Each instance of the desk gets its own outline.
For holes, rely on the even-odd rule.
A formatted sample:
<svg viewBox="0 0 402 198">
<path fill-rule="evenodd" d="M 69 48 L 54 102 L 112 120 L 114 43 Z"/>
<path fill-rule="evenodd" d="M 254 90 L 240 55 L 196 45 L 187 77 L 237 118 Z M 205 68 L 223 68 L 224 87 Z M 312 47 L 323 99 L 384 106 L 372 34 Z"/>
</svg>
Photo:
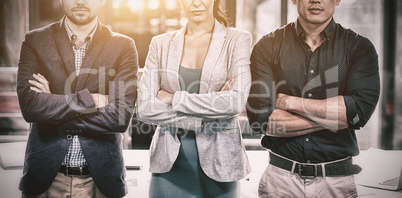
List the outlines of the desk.
<svg viewBox="0 0 402 198">
<path fill-rule="evenodd" d="M 140 170 L 127 170 L 126 179 L 128 190 L 127 198 L 144 198 L 148 197 L 149 184 L 151 175 L 148 171 L 149 167 L 149 150 L 124 150 L 123 153 L 126 165 L 131 165 L 140 166 Z M 241 180 L 241 198 L 256 198 L 258 185 L 260 178 L 264 171 L 268 163 L 268 152 L 259 150 L 260 151 L 246 151 L 253 171 L 244 179 Z M 21 193 L 18 189 L 19 181 L 22 175 L 22 168 L 6 170 L 0 167 L 0 198 L 7 198 L 20 197 Z M 391 191 L 372 188 L 357 185 L 357 188 L 359 197 L 370 198 L 380 198 L 384 197 L 389 198 L 402 198 L 402 191 Z M 10 149 L 10 145 L 16 148 L 11 150 L 10 150 L 13 154 L 23 159 L 26 142 L 18 142 L 20 143 L 4 143 L 0 144 L 0 150 L 5 148 Z M 4 144 L 8 144 L 6 148 Z"/>
</svg>

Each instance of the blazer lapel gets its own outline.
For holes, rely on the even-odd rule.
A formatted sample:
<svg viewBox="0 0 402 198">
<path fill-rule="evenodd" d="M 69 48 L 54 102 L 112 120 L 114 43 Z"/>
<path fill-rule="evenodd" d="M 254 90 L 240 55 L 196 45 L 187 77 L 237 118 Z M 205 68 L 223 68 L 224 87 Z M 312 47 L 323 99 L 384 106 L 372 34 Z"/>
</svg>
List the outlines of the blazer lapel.
<svg viewBox="0 0 402 198">
<path fill-rule="evenodd" d="M 94 35 L 93 39 L 89 45 L 87 51 L 85 55 L 80 69 L 80 73 L 78 76 L 78 78 L 76 86 L 76 90 L 81 90 L 83 89 L 95 62 L 99 56 L 107 39 L 106 37 L 107 35 L 107 29 L 108 28 L 104 27 L 100 22 L 96 31 Z M 99 71 L 95 72 L 99 74 Z M 96 68 L 99 69 L 101 68 Z"/>
<path fill-rule="evenodd" d="M 203 86 L 200 86 L 199 93 L 208 93 L 208 90 L 211 79 L 212 74 L 215 66 L 221 53 L 223 45 L 225 42 L 226 36 L 227 34 L 226 27 L 218 22 L 216 19 L 210 45 L 208 50 L 207 55 L 204 61 L 203 67 L 201 75 L 201 81 Z"/>
<path fill-rule="evenodd" d="M 169 45 L 169 49 L 168 53 L 167 64 L 166 71 L 167 69 L 166 75 L 167 79 L 168 87 L 172 88 L 173 91 L 181 90 L 179 79 L 179 68 L 182 56 L 183 49 L 184 45 L 184 38 L 186 30 L 186 26 L 185 26 L 179 30 L 173 37 Z"/>
<path fill-rule="evenodd" d="M 65 71 L 67 76 L 74 75 L 76 75 L 75 70 L 75 64 L 73 50 L 69 40 L 67 32 L 64 27 L 64 18 L 63 18 L 56 27 L 53 36 L 55 41 L 61 57 L 64 63 Z M 69 80 L 73 80 L 73 81 L 69 83 L 72 85 L 73 93 L 74 91 L 76 80 L 76 76 L 74 76 L 74 78 L 73 79 L 69 78 Z"/>
</svg>

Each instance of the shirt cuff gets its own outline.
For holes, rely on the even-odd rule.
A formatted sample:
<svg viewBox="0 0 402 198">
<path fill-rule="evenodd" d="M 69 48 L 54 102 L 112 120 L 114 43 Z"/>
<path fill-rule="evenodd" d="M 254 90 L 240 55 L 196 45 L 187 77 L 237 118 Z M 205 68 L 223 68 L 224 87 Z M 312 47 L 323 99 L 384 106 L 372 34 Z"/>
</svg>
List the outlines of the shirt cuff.
<svg viewBox="0 0 402 198">
<path fill-rule="evenodd" d="M 354 98 L 351 96 L 343 96 L 346 108 L 346 112 L 347 116 L 348 126 L 351 128 L 355 128 L 356 130 L 356 126 L 355 126 L 359 121 L 359 117 L 356 111 L 356 104 Z M 357 129 L 359 128 L 358 126 Z"/>
</svg>

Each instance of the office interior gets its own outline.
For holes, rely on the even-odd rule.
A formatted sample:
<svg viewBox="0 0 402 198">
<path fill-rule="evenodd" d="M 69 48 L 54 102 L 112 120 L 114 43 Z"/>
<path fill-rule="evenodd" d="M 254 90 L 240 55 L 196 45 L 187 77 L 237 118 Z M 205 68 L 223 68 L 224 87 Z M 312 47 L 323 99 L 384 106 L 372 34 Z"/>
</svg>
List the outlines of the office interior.
<svg viewBox="0 0 402 198">
<path fill-rule="evenodd" d="M 374 45 L 379 56 L 379 62 L 381 85 L 381 93 L 377 107 L 369 122 L 360 130 L 356 131 L 359 147 L 362 151 L 372 148 L 388 150 L 402 150 L 402 55 L 402 0 L 343 0 L 336 9 L 334 17 L 335 21 L 345 27 L 351 29 L 369 39 Z M 0 5 L 0 127 L 0 145 L 10 143 L 26 143 L 30 125 L 23 118 L 20 111 L 16 92 L 17 70 L 20 48 L 26 32 L 60 20 L 63 16 L 59 0 L 1 0 Z M 139 56 L 140 75 L 144 65 L 150 42 L 153 36 L 179 29 L 186 23 L 186 19 L 177 0 L 108 0 L 99 15 L 99 20 L 113 31 L 127 35 L 135 40 Z M 225 0 L 226 12 L 232 26 L 250 32 L 253 37 L 253 44 L 266 34 L 290 22 L 296 21 L 297 15 L 297 10 L 290 0 Z M 130 126 L 124 136 L 124 149 L 138 151 L 140 159 L 132 159 L 146 161 L 148 149 L 156 126 L 141 122 L 134 116 Z M 252 133 L 249 127 L 245 111 L 239 115 L 243 138 L 247 150 L 251 152 L 266 152 L 260 144 L 261 134 Z M 261 163 L 261 159 L 251 159 L 251 163 Z M 246 187 L 254 192 L 258 189 L 256 188 Z M 247 198 L 246 193 L 241 193 Z M 142 171 L 146 172 L 145 167 Z"/>
</svg>

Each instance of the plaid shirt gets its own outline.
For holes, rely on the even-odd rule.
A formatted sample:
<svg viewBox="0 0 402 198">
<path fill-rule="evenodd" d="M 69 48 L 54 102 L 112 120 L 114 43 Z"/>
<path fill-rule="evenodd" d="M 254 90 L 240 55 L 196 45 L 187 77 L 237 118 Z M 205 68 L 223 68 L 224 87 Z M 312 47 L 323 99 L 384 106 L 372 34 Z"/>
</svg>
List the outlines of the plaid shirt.
<svg viewBox="0 0 402 198">
<path fill-rule="evenodd" d="M 76 44 L 77 37 L 68 26 L 68 25 L 65 19 L 65 27 L 67 31 L 70 42 L 74 53 L 76 71 L 77 77 L 79 74 L 83 59 L 86 53 L 88 47 L 93 38 L 93 36 L 97 28 L 98 24 L 97 22 L 95 27 L 90 34 L 86 37 L 85 42 L 79 49 L 77 49 Z M 69 148 L 68 152 L 65 157 L 63 163 L 62 161 L 62 165 L 73 167 L 84 166 L 86 165 L 86 161 L 84 156 L 80 145 L 78 136 L 76 134 L 73 138 L 72 143 Z"/>
</svg>

